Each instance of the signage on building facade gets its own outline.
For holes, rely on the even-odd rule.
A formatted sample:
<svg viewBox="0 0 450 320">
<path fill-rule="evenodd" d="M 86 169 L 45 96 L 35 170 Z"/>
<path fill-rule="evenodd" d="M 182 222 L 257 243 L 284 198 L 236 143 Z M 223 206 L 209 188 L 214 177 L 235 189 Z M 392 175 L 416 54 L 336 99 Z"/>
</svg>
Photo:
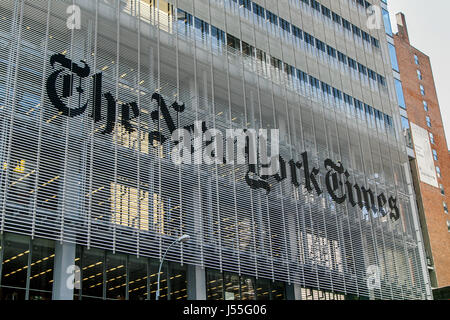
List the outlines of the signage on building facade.
<svg viewBox="0 0 450 320">
<path fill-rule="evenodd" d="M 347 202 L 350 206 L 365 209 L 369 212 L 379 213 L 383 217 L 388 216 L 393 220 L 398 220 L 400 216 L 396 197 L 392 196 L 388 197 L 383 193 L 376 194 L 373 190 L 350 181 L 351 176 L 341 162 L 336 162 L 327 158 L 324 162 L 324 167 L 327 171 L 325 175 L 325 188 L 331 198 L 335 203 L 340 204 Z M 64 116 L 73 117 L 81 115 L 88 109 L 89 100 L 82 105 L 81 96 L 85 91 L 83 84 L 90 75 L 90 68 L 84 61 L 81 67 L 62 54 L 56 54 L 50 57 L 50 64 L 54 69 L 57 62 L 63 68 L 55 70 L 48 78 L 46 84 L 48 96 L 53 106 Z M 308 192 L 321 196 L 324 192 L 319 183 L 320 168 L 311 166 L 308 159 L 308 153 L 304 151 L 301 155 L 301 161 L 289 160 L 278 157 L 278 171 L 272 175 L 261 175 L 261 166 L 249 163 L 245 179 L 247 184 L 254 190 L 262 189 L 270 193 L 272 184 L 269 180 L 277 182 L 288 180 L 294 187 L 299 188 L 303 184 Z M 95 123 L 102 120 L 102 100 L 106 101 L 106 124 L 102 134 L 113 133 L 116 123 L 117 100 L 111 93 L 102 91 L 102 73 L 98 73 L 92 76 L 92 111 L 90 115 Z M 169 107 L 161 94 L 154 92 L 151 98 L 158 103 L 158 109 L 151 113 L 152 120 L 156 123 L 163 119 L 171 135 L 178 129 L 171 114 L 171 108 L 177 113 L 183 113 L 186 105 L 173 102 Z M 121 124 L 129 134 L 135 131 L 130 121 L 137 118 L 141 115 L 136 101 L 121 104 L 119 108 Z M 148 136 L 151 146 L 155 140 L 163 145 L 169 138 L 160 131 L 151 131 Z M 74 108 L 69 107 L 64 101 L 78 94 L 78 106 Z M 58 79 L 62 79 L 62 94 L 58 94 L 57 83 Z M 205 120 L 199 124 L 203 133 L 208 130 Z M 183 128 L 191 133 L 199 126 L 191 125 Z M 245 151 L 249 160 L 249 149 L 247 144 Z M 72 92 L 75 84 L 76 93 Z M 304 184 L 300 183 L 303 175 Z M 72 73 L 64 73 L 65 69 Z M 225 158 L 222 163 L 227 163 Z"/>
<path fill-rule="evenodd" d="M 438 182 L 436 174 L 436 170 L 432 153 L 428 131 L 418 126 L 411 122 L 411 130 L 417 162 L 420 180 L 434 187 L 438 188 Z"/>
</svg>

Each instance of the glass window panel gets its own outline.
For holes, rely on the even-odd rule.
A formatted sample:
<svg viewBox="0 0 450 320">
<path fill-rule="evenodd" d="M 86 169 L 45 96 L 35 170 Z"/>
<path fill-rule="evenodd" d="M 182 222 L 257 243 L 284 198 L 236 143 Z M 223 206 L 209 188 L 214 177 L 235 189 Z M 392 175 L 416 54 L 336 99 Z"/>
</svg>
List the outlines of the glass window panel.
<svg viewBox="0 0 450 320">
<path fill-rule="evenodd" d="M 170 263 L 170 280 L 169 284 L 170 288 L 170 300 L 187 300 L 187 286 L 186 269 L 186 265 L 182 266 L 176 263 Z"/>
<path fill-rule="evenodd" d="M 269 300 L 270 298 L 270 280 L 264 279 L 258 279 L 257 282 L 256 290 L 257 300 Z"/>
<path fill-rule="evenodd" d="M 382 10 L 383 14 L 383 17 L 385 29 L 386 33 L 391 36 L 393 35 L 392 30 L 389 14 L 385 9 Z"/>
<path fill-rule="evenodd" d="M 223 294 L 223 282 L 222 273 L 216 270 L 210 269 L 208 269 L 206 274 L 207 290 L 207 299 L 210 300 L 222 300 L 224 299 Z"/>
<path fill-rule="evenodd" d="M 242 276 L 241 279 L 241 288 L 242 300 L 256 300 L 256 289 L 255 287 L 256 281 L 254 277 Z"/>
<path fill-rule="evenodd" d="M 32 254 L 30 280 L 30 300 L 50 300 L 51 296 L 53 280 L 53 272 L 55 251 L 54 248 L 54 242 L 50 240 L 40 239 L 35 239 L 32 243 Z M 32 292 L 31 289 L 35 289 Z"/>
<path fill-rule="evenodd" d="M 4 247 L 2 267 L 2 273 L 0 299 L 3 300 L 24 300 L 25 296 L 27 277 L 28 262 L 30 250 L 29 245 L 29 238 L 13 234 L 7 234 L 4 238 Z"/>
<path fill-rule="evenodd" d="M 276 281 L 272 283 L 271 298 L 273 300 L 285 300 L 285 283 Z"/>
<path fill-rule="evenodd" d="M 129 270 L 129 300 L 147 300 L 147 259 L 134 257 L 130 257 L 128 266 Z"/>
<path fill-rule="evenodd" d="M 402 84 L 400 80 L 395 79 L 395 87 L 397 95 L 399 107 L 406 109 L 406 105 L 404 96 Z"/>
<path fill-rule="evenodd" d="M 103 283 L 104 253 L 102 250 L 94 249 L 90 249 L 88 250 L 83 250 L 82 261 L 82 275 L 81 273 L 82 281 L 82 295 L 84 301 L 84 297 L 103 298 Z"/>
<path fill-rule="evenodd" d="M 390 43 L 388 43 L 388 47 L 391 60 L 392 67 L 395 71 L 399 72 L 399 69 L 397 57 L 396 53 L 395 46 Z"/>
<path fill-rule="evenodd" d="M 125 300 L 126 294 L 126 255 L 113 254 L 108 252 L 106 259 L 106 298 L 109 299 Z"/>
<path fill-rule="evenodd" d="M 225 300 L 240 300 L 240 296 L 239 287 L 240 284 L 239 277 L 237 274 L 228 273 L 224 273 L 225 298 Z"/>
</svg>

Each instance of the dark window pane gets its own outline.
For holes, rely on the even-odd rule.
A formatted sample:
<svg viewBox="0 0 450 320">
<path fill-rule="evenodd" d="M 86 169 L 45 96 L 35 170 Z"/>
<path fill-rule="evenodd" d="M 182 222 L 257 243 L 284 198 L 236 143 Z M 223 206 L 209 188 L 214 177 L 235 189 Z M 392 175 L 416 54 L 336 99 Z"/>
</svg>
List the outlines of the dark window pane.
<svg viewBox="0 0 450 320">
<path fill-rule="evenodd" d="M 28 261 L 30 252 L 29 247 L 29 238 L 13 234 L 6 234 L 4 237 L 4 247 L 1 285 L 2 289 L 0 297 L 4 300 L 17 300 L 25 298 L 25 293 L 27 278 Z M 6 286 L 10 289 L 5 289 Z"/>
<path fill-rule="evenodd" d="M 82 263 L 82 291 L 83 301 L 85 296 L 100 298 L 104 297 L 103 296 L 103 282 L 104 254 L 103 250 L 91 249 L 87 250 L 83 250 Z"/>
<path fill-rule="evenodd" d="M 216 270 L 211 269 L 207 269 L 206 275 L 207 293 L 207 299 L 210 300 L 222 300 L 224 299 L 223 294 L 223 284 L 222 273 Z"/>
<path fill-rule="evenodd" d="M 30 289 L 36 289 L 40 291 L 46 291 L 47 293 L 51 293 L 53 280 L 54 255 L 54 242 L 49 240 L 39 239 L 35 239 L 32 243 L 32 255 L 30 279 Z M 46 299 L 49 295 L 41 294 L 36 290 L 32 295 L 30 291 L 30 299 L 37 300 Z"/>
<path fill-rule="evenodd" d="M 109 299 L 125 300 L 126 294 L 125 292 L 126 288 L 126 256 L 117 254 L 108 253 L 106 259 L 106 298 Z"/>
<path fill-rule="evenodd" d="M 147 300 L 147 259 L 143 258 L 130 257 L 129 262 L 129 300 Z"/>
</svg>

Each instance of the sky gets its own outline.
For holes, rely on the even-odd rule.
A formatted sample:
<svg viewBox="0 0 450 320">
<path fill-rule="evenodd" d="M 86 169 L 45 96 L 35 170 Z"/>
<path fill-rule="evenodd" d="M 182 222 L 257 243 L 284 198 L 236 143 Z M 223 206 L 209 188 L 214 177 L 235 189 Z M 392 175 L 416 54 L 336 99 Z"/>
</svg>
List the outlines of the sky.
<svg viewBox="0 0 450 320">
<path fill-rule="evenodd" d="M 446 133 L 448 148 L 450 151 L 450 79 L 445 77 L 450 75 L 450 0 L 387 0 L 388 4 L 393 31 L 397 33 L 397 26 L 395 14 L 402 11 L 405 14 L 411 45 L 430 56 L 440 107 Z"/>
</svg>

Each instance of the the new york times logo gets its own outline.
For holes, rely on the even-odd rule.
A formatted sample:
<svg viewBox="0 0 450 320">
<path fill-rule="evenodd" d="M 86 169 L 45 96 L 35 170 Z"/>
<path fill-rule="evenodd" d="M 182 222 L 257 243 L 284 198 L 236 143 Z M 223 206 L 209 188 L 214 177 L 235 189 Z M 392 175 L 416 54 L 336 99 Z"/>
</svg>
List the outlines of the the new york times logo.
<svg viewBox="0 0 450 320">
<path fill-rule="evenodd" d="M 350 206 L 373 212 L 375 216 L 389 217 L 394 221 L 400 219 L 400 212 L 397 205 L 397 198 L 393 196 L 388 197 L 383 193 L 376 194 L 372 189 L 357 184 L 342 163 L 327 159 L 322 163 L 327 171 L 324 176 L 325 186 L 321 184 L 320 165 L 311 165 L 309 152 L 302 152 L 300 160 L 284 159 L 279 153 L 279 130 L 253 130 L 249 129 L 227 130 L 225 139 L 221 131 L 207 128 L 206 121 L 198 121 L 190 125 L 178 128 L 173 113 L 179 116 L 185 111 L 185 105 L 175 101 L 171 104 L 167 104 L 165 99 L 160 93 L 156 92 L 151 96 L 158 106 L 151 114 L 151 119 L 158 129 L 148 133 L 149 145 L 158 148 L 170 140 L 175 144 L 171 153 L 171 160 L 177 165 L 202 164 L 244 164 L 248 167 L 245 177 L 246 183 L 254 190 L 263 189 L 269 194 L 277 183 L 288 181 L 296 188 L 304 187 L 309 192 L 321 196 L 326 189 L 331 199 L 338 204 L 347 202 Z M 90 76 L 90 67 L 82 60 L 82 67 L 62 54 L 55 54 L 50 59 L 50 64 L 55 70 L 47 79 L 47 94 L 52 104 L 61 114 L 72 118 L 82 115 L 90 105 L 91 111 L 89 115 L 95 123 L 104 122 L 104 129 L 101 134 L 113 134 L 118 119 L 129 134 L 137 130 L 130 121 L 140 118 L 140 109 L 136 101 L 118 102 L 111 92 L 103 92 L 102 72 Z M 90 78 L 92 97 L 86 97 L 85 83 Z M 73 108 L 67 105 L 74 95 L 76 100 Z M 165 124 L 170 136 L 163 133 L 160 127 Z M 237 148 L 237 156 L 232 152 Z"/>
</svg>

